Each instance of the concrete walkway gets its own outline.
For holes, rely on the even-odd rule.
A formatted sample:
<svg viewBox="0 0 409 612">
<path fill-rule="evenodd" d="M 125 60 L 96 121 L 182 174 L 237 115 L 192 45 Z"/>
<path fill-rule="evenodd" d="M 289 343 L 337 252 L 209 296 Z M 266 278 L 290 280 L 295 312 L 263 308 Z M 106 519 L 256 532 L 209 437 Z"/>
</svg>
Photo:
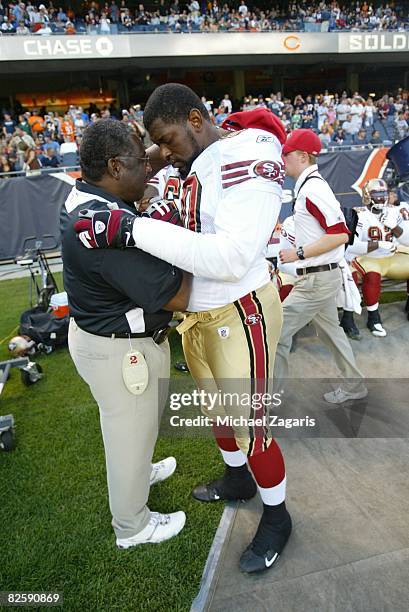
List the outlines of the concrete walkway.
<svg viewBox="0 0 409 612">
<path fill-rule="evenodd" d="M 336 438 L 286 439 L 279 440 L 285 456 L 288 478 L 288 506 L 293 518 L 293 534 L 283 554 L 273 569 L 259 575 L 247 576 L 238 571 L 238 561 L 241 553 L 254 535 L 260 515 L 261 501 L 257 498 L 246 504 L 239 504 L 232 516 L 232 526 L 219 552 L 219 561 L 207 599 L 201 609 L 217 612 L 259 612 L 408 612 L 409 601 L 409 440 L 404 438 L 345 439 Z M 359 364 L 366 376 L 374 378 L 409 378 L 409 324 L 403 312 L 403 303 L 382 306 L 383 320 L 389 335 L 383 339 L 372 337 L 365 327 L 366 317 L 356 317 L 363 336 L 361 342 L 352 342 Z M 310 377 L 336 376 L 336 371 L 326 350 L 314 336 L 313 329 L 309 328 L 299 337 L 296 351 L 291 356 L 292 375 Z"/>
</svg>

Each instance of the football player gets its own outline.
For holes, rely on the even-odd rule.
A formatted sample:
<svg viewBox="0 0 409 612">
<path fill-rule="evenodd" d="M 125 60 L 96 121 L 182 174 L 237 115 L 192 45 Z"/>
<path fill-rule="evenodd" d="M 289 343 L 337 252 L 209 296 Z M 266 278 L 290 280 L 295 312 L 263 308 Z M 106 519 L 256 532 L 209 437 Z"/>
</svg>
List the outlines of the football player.
<svg viewBox="0 0 409 612">
<path fill-rule="evenodd" d="M 387 183 L 382 179 L 370 179 L 363 188 L 362 197 L 364 207 L 357 209 L 357 221 L 353 243 L 349 245 L 346 251 L 346 258 L 352 267 L 354 278 L 357 284 L 361 282 L 364 301 L 368 312 L 367 326 L 373 335 L 379 337 L 386 337 L 386 331 L 383 326 L 379 312 L 379 303 L 382 277 L 397 280 L 409 280 L 409 255 L 402 252 L 397 252 L 398 246 L 406 244 L 408 231 L 402 218 L 398 207 L 393 207 L 388 204 L 389 198 Z M 345 311 L 341 321 L 341 325 L 350 337 L 356 337 L 356 326 L 354 322 L 352 312 Z"/>
<path fill-rule="evenodd" d="M 249 113 L 235 113 L 231 132 L 214 128 L 206 109 L 193 91 L 181 84 L 167 84 L 156 89 L 145 106 L 144 121 L 153 142 L 157 144 L 165 163 L 177 168 L 183 181 L 181 185 L 180 211 L 184 227 L 133 216 L 123 211 L 112 211 L 103 219 L 85 213 L 77 228 L 81 239 L 90 248 L 105 246 L 135 246 L 193 273 L 191 298 L 184 321 L 179 327 L 189 369 L 199 388 L 207 392 L 225 391 L 231 394 L 238 386 L 245 391 L 264 393 L 273 371 L 275 354 L 282 323 L 282 310 L 278 294 L 271 282 L 265 255 L 267 243 L 278 220 L 284 171 L 281 152 L 286 133 L 279 120 L 268 109 L 256 109 L 252 118 L 257 120 L 257 129 L 248 127 Z M 291 531 L 291 519 L 285 505 L 285 468 L 280 448 L 262 422 L 263 411 L 255 413 L 253 404 L 249 408 L 241 404 L 201 408 L 213 420 L 215 437 L 225 464 L 225 473 L 221 478 L 195 488 L 193 496 L 200 501 L 247 499 L 254 496 L 258 487 L 263 503 L 263 511 L 256 534 L 240 559 L 240 569 L 249 573 L 271 568 L 285 546 Z M 244 424 L 218 425 L 216 417 L 244 417 Z M 172 208 L 168 202 L 163 205 L 163 221 Z M 245 425 L 256 420 L 251 415 L 260 417 L 261 425 Z"/>
</svg>

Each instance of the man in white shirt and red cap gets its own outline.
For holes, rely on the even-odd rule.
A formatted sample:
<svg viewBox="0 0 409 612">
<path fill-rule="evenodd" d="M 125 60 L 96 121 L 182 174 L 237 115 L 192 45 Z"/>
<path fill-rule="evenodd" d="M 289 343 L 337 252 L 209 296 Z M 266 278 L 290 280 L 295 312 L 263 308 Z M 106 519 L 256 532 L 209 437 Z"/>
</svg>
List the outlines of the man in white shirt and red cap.
<svg viewBox="0 0 409 612">
<path fill-rule="evenodd" d="M 338 404 L 351 399 L 363 399 L 368 393 L 362 382 L 363 375 L 358 368 L 349 342 L 343 330 L 339 325 L 336 303 L 336 297 L 342 284 L 342 277 L 339 264 L 344 257 L 344 246 L 348 241 L 349 232 L 339 203 L 327 182 L 319 173 L 316 158 L 321 149 L 321 143 L 317 135 L 310 129 L 296 129 L 291 133 L 283 147 L 283 155 L 287 174 L 296 180 L 295 189 L 294 221 L 295 227 L 295 247 L 281 250 L 279 256 L 281 263 L 296 262 L 297 281 L 292 291 L 283 304 L 283 327 L 276 354 L 275 371 L 274 379 L 288 378 L 288 360 L 293 336 L 308 323 L 312 322 L 319 337 L 331 351 L 344 379 L 355 379 L 324 395 L 326 401 Z"/>
</svg>

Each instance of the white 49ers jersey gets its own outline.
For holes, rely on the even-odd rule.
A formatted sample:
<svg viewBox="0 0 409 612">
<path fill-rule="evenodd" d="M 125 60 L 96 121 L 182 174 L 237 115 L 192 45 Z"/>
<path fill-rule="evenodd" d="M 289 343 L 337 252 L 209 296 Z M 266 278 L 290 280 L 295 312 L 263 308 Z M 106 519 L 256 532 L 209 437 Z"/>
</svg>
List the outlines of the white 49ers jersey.
<svg viewBox="0 0 409 612">
<path fill-rule="evenodd" d="M 379 248 L 368 253 L 364 243 L 371 241 L 390 241 L 394 243 L 397 241 L 388 228 L 383 225 L 378 216 L 373 213 L 367 208 L 357 209 L 358 219 L 356 230 L 357 235 L 354 240 L 354 243 L 347 248 L 346 253 L 346 258 L 348 262 L 356 257 L 362 255 L 370 257 L 379 258 L 389 257 L 393 255 L 389 250 Z"/>
<path fill-rule="evenodd" d="M 232 133 L 208 146 L 194 161 L 188 176 L 180 186 L 180 211 L 185 229 L 147 219 L 138 220 L 134 227 L 134 238 L 138 247 L 193 274 L 191 297 L 188 307 L 189 311 L 204 311 L 228 304 L 269 282 L 269 273 L 266 258 L 266 246 L 277 222 L 281 206 L 281 194 L 284 177 L 284 167 L 281 155 L 281 146 L 275 135 L 258 129 L 249 129 Z"/>
</svg>

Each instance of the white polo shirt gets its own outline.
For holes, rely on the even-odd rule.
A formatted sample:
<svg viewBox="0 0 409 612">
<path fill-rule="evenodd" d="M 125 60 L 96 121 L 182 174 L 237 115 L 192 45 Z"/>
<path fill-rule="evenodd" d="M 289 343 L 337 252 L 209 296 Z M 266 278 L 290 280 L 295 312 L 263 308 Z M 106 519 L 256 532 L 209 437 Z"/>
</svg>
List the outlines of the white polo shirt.
<svg viewBox="0 0 409 612">
<path fill-rule="evenodd" d="M 346 225 L 344 216 L 339 203 L 327 182 L 319 173 L 317 165 L 311 165 L 301 173 L 295 184 L 295 204 L 294 208 L 295 242 L 297 247 L 310 245 L 326 234 L 350 233 Z M 297 268 L 303 268 L 340 262 L 344 257 L 344 244 L 326 253 L 297 262 Z"/>
</svg>

